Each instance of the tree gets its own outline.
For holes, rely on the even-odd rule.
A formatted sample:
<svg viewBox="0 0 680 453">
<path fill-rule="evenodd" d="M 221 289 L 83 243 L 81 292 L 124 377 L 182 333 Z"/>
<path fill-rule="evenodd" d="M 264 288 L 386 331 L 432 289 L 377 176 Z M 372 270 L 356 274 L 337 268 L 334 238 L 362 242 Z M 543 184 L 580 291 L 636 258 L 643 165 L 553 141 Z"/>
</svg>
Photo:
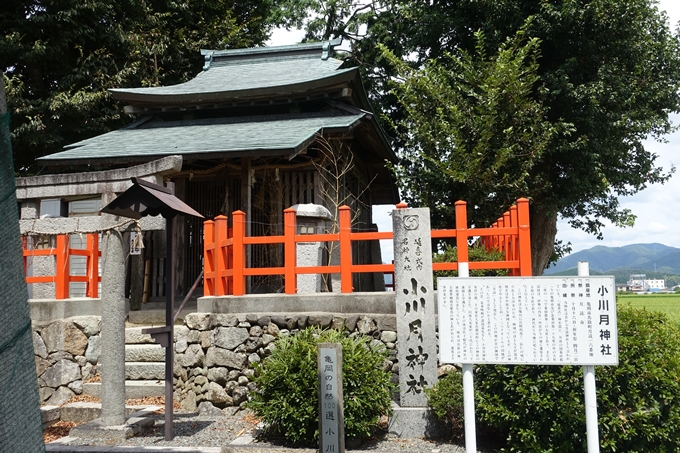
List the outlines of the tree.
<svg viewBox="0 0 680 453">
<path fill-rule="evenodd" d="M 361 15 L 366 30 L 362 38 L 353 40 L 347 60 L 363 65 L 374 104 L 397 126 L 408 128 L 409 118 L 389 87 L 398 67 L 385 59 L 377 43 L 382 43 L 398 58 L 414 68 L 422 68 L 428 60 L 435 59 L 446 70 L 455 71 L 459 63 L 445 55 L 483 55 L 476 51 L 478 30 L 484 35 L 483 54 L 492 59 L 507 40 L 523 29 L 527 40 L 538 39 L 540 56 L 531 97 L 543 106 L 546 120 L 556 128 L 547 147 L 531 165 L 523 195 L 531 197 L 532 249 L 535 275 L 540 275 L 553 255 L 558 215 L 570 220 L 571 225 L 602 237 L 603 220 L 607 219 L 618 225 L 632 225 L 635 215 L 619 206 L 618 196 L 633 194 L 653 183 L 664 183 L 671 175 L 655 164 L 656 156 L 644 148 L 643 142 L 647 137 L 660 138 L 671 130 L 668 114 L 679 110 L 680 60 L 680 40 L 668 27 L 665 14 L 659 12 L 654 0 L 543 1 L 535 0 L 450 0 L 428 1 L 384 0 L 371 3 L 371 11 Z M 431 194 L 432 199 L 456 199 L 460 181 L 449 187 L 441 181 L 429 188 L 421 183 L 416 191 L 412 178 L 401 181 L 406 200 L 412 204 L 422 204 L 419 194 Z M 455 220 L 445 212 L 435 213 L 434 227 L 450 227 Z M 489 209 L 500 215 L 508 206 L 488 199 Z M 414 131 L 397 131 L 396 146 L 403 152 L 404 138 Z M 422 99 L 421 107 L 426 110 L 430 99 Z M 411 176 L 418 180 L 418 168 L 413 168 Z M 474 184 L 474 173 L 467 181 Z M 423 166 L 422 175 L 431 170 Z"/>
<path fill-rule="evenodd" d="M 272 5 L 266 1 L 216 0 L 188 1 L 151 0 L 144 2 L 126 0 L 75 2 L 60 0 L 8 0 L 3 3 L 0 27 L 5 33 L 0 39 L 0 65 L 7 73 L 8 105 L 13 117 L 12 129 L 16 171 L 24 175 L 37 171 L 34 158 L 61 150 L 63 146 L 122 126 L 130 121 L 106 90 L 110 88 L 164 85 L 186 81 L 200 71 L 202 62 L 198 52 L 200 48 L 246 47 L 264 44 L 272 27 L 267 22 Z"/>
</svg>

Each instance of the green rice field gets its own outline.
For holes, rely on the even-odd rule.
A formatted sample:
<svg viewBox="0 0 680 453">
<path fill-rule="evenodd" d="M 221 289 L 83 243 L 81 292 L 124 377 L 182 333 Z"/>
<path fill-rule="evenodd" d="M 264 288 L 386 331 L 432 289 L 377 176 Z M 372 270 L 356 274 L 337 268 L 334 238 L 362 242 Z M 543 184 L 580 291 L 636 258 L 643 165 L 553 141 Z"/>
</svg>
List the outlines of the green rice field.
<svg viewBox="0 0 680 453">
<path fill-rule="evenodd" d="M 680 294 L 617 294 L 617 305 L 629 304 L 633 307 L 638 308 L 645 308 L 649 311 L 661 312 L 667 315 L 669 319 L 673 322 L 680 328 Z"/>
</svg>

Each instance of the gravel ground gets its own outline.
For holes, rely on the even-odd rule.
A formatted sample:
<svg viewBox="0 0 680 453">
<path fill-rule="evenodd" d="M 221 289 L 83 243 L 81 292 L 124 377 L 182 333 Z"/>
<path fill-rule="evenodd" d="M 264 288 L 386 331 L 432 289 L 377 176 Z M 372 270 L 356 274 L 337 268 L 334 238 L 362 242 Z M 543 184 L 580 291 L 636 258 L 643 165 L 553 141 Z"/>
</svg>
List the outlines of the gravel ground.
<svg viewBox="0 0 680 453">
<path fill-rule="evenodd" d="M 90 439 L 69 438 L 68 445 L 79 446 L 121 446 L 186 447 L 226 447 L 239 437 L 241 441 L 250 436 L 255 436 L 258 420 L 249 410 L 226 409 L 223 416 L 199 416 L 198 414 L 177 412 L 174 418 L 174 428 L 175 438 L 169 442 L 164 440 L 164 414 L 152 414 L 156 421 L 154 428 L 143 434 L 121 441 L 113 441 L 105 439 L 94 440 Z M 403 451 L 418 453 L 465 453 L 465 446 L 449 442 L 420 439 L 400 439 L 389 436 L 383 433 L 356 446 L 347 446 L 346 450 L 353 451 L 396 452 Z M 249 445 L 243 446 L 242 450 L 257 447 L 276 450 L 280 449 L 287 450 L 287 444 L 270 439 L 256 437 Z M 296 448 L 289 450 L 299 453 L 315 452 L 319 450 L 306 448 Z M 492 453 L 492 450 L 479 450 L 480 453 Z"/>
</svg>

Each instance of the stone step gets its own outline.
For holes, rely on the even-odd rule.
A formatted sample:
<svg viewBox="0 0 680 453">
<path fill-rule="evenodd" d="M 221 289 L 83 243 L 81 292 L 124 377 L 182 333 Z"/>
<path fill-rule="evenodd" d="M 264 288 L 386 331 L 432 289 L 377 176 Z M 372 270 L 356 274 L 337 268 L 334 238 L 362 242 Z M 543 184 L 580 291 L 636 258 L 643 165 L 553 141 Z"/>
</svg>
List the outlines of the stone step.
<svg viewBox="0 0 680 453">
<path fill-rule="evenodd" d="M 126 345 L 133 344 L 156 344 L 155 340 L 148 334 L 143 334 L 141 330 L 145 327 L 135 327 L 131 328 L 125 328 L 125 341 Z"/>
<path fill-rule="evenodd" d="M 125 362 L 165 362 L 165 349 L 159 344 L 125 344 Z"/>
<path fill-rule="evenodd" d="M 126 380 L 157 380 L 164 381 L 165 377 L 165 364 L 158 362 L 125 362 L 125 376 Z"/>
<path fill-rule="evenodd" d="M 125 385 L 125 394 L 127 399 L 134 398 L 134 399 L 155 396 L 165 396 L 165 388 L 164 381 L 154 380 L 145 381 L 143 380 L 126 380 Z M 101 383 L 83 383 L 83 393 L 97 398 L 101 398 Z"/>
</svg>

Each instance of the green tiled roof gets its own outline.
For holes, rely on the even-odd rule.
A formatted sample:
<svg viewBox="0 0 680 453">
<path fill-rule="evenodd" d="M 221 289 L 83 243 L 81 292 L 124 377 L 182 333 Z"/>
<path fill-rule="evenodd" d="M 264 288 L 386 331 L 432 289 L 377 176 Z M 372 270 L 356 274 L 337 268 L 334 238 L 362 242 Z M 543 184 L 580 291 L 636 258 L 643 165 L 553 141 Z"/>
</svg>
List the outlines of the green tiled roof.
<svg viewBox="0 0 680 453">
<path fill-rule="evenodd" d="M 177 85 L 161 87 L 129 88 L 119 88 L 110 90 L 114 97 L 121 101 L 133 103 L 163 103 L 206 102 L 273 94 L 294 93 L 331 85 L 352 79 L 357 73 L 357 68 L 341 69 L 342 61 L 324 56 L 320 42 L 312 45 L 303 45 L 266 48 L 243 49 L 231 51 L 202 51 L 207 60 L 206 69 L 191 80 Z"/>
<path fill-rule="evenodd" d="M 365 117 L 365 113 L 333 115 L 326 113 L 207 119 L 200 120 L 148 122 L 111 132 L 86 140 L 69 145 L 65 151 L 39 158 L 38 162 L 45 164 L 70 164 L 113 161 L 124 162 L 152 160 L 163 156 L 182 154 L 185 159 L 198 158 L 270 155 L 285 155 L 299 152 L 311 143 L 318 132 L 333 130 L 346 130 L 355 126 Z"/>
</svg>

